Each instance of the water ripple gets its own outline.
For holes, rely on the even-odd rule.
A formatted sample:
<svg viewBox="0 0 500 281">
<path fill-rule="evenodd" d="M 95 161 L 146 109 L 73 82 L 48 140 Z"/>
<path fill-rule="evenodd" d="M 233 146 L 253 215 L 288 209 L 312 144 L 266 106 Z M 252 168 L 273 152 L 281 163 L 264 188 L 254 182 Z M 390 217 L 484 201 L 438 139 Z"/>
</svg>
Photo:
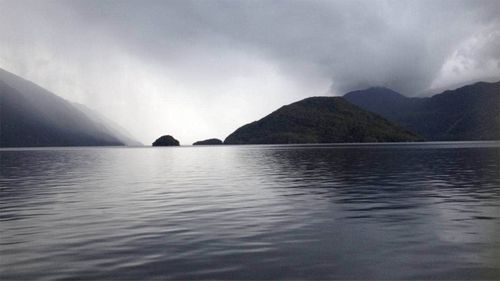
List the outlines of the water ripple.
<svg viewBox="0 0 500 281">
<path fill-rule="evenodd" d="M 0 150 L 0 280 L 56 280 L 93 279 L 110 280 L 182 279 L 500 279 L 500 142 L 481 143 L 449 143 L 378 145 L 316 145 L 188 147 L 159 149 L 151 148 L 61 148 Z"/>
</svg>

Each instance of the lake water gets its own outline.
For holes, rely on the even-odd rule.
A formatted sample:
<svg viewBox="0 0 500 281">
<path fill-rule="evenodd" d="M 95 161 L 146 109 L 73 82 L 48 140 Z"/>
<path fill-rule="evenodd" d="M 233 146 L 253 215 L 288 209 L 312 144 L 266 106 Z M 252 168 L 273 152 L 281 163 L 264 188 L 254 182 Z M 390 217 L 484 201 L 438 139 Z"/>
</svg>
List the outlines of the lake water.
<svg viewBox="0 0 500 281">
<path fill-rule="evenodd" d="M 117 280 L 214 279 L 500 279 L 500 142 L 376 145 L 228 146 L 145 148 L 57 148 L 0 150 L 0 280 L 112 279 Z"/>
</svg>

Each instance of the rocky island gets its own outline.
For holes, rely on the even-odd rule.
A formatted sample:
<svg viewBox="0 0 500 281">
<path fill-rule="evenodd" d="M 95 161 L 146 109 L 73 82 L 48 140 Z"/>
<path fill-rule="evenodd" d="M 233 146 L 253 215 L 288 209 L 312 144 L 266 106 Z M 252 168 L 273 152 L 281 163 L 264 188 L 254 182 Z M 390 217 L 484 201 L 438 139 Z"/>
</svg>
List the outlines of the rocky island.
<svg viewBox="0 0 500 281">
<path fill-rule="evenodd" d="M 152 146 L 178 146 L 180 145 L 178 140 L 177 140 L 173 137 L 170 135 L 166 135 L 162 136 L 153 142 Z"/>
<path fill-rule="evenodd" d="M 212 139 L 201 140 L 203 141 L 198 141 L 192 144 L 195 145 L 220 145 L 224 143 L 219 139 L 215 138 L 210 138 Z"/>
</svg>

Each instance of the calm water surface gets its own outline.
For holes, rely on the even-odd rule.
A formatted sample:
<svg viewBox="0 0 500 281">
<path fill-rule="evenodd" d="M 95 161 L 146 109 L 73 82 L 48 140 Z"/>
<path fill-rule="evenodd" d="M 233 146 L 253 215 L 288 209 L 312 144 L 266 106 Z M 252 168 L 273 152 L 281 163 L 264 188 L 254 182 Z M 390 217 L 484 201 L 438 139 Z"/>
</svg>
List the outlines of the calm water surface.
<svg viewBox="0 0 500 281">
<path fill-rule="evenodd" d="M 483 143 L 451 143 L 402 145 L 228 146 L 158 148 L 60 148 L 0 150 L 0 280 L 112 279 L 117 280 L 184 279 L 500 279 L 500 142 Z"/>
</svg>

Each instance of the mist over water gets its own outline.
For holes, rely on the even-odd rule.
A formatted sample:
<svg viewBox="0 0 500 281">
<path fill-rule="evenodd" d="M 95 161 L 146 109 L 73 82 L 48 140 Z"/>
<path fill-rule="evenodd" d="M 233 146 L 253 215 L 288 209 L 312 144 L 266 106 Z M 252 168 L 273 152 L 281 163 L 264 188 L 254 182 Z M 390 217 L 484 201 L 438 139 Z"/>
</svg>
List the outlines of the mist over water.
<svg viewBox="0 0 500 281">
<path fill-rule="evenodd" d="M 169 279 L 500 279 L 500 142 L 470 142 L 375 145 L 322 145 L 232 146 L 160 148 L 57 148 L 0 150 L 0 280 L 110 279 L 123 280 Z"/>
</svg>

